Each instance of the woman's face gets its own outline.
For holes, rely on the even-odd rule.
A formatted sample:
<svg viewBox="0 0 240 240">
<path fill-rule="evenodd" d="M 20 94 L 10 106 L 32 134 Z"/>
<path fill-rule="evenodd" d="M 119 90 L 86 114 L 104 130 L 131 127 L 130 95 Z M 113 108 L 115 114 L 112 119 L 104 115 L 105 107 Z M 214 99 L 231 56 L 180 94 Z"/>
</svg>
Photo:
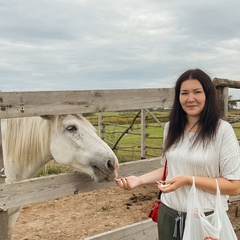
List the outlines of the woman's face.
<svg viewBox="0 0 240 240">
<path fill-rule="evenodd" d="M 188 79 L 190 80 L 185 80 L 182 84 L 180 89 L 180 93 L 179 100 L 182 107 L 188 116 L 193 117 L 199 117 L 205 105 L 206 96 L 203 88 L 201 84 L 198 80 L 194 79 Z"/>
</svg>

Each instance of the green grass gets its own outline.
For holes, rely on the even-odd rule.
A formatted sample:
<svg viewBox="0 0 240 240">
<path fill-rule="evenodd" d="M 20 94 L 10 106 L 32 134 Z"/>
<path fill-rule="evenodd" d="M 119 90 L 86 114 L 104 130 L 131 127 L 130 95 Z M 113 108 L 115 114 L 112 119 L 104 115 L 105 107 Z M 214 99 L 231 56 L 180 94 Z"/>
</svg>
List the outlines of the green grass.
<svg viewBox="0 0 240 240">
<path fill-rule="evenodd" d="M 238 141 L 240 141 L 240 124 L 238 123 L 233 123 L 232 125 L 234 129 L 234 131 L 237 137 Z"/>
<path fill-rule="evenodd" d="M 55 160 L 53 160 L 51 161 L 41 169 L 39 170 L 35 176 L 35 177 L 39 177 L 48 175 L 52 175 L 57 174 L 69 172 L 71 171 L 71 168 L 69 167 L 58 164 Z"/>
</svg>

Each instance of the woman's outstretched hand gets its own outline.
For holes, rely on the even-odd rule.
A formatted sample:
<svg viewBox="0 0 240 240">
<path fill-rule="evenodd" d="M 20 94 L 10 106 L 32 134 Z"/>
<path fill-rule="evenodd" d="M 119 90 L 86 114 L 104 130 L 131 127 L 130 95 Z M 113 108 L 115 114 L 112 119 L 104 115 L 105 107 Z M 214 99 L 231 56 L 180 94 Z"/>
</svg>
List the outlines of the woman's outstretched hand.
<svg viewBox="0 0 240 240">
<path fill-rule="evenodd" d="M 133 176 L 129 176 L 129 177 L 118 179 L 116 179 L 116 182 L 118 186 L 124 189 L 129 190 L 133 189 L 142 184 L 141 183 L 141 182 L 139 177 Z"/>
</svg>

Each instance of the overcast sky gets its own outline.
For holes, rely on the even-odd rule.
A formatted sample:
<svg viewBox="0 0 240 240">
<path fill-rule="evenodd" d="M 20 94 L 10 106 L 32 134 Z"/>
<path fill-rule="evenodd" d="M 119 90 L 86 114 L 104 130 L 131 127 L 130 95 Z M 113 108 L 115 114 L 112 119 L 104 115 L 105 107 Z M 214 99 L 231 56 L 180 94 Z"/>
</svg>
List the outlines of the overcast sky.
<svg viewBox="0 0 240 240">
<path fill-rule="evenodd" d="M 240 80 L 240 0 L 117 0 L 0 0 L 0 90 L 5 91 L 67 90 L 143 88 L 154 88 L 173 87 L 178 76 L 184 71 L 190 68 L 200 68 L 207 72 L 211 77 L 227 78 L 233 80 Z"/>
</svg>

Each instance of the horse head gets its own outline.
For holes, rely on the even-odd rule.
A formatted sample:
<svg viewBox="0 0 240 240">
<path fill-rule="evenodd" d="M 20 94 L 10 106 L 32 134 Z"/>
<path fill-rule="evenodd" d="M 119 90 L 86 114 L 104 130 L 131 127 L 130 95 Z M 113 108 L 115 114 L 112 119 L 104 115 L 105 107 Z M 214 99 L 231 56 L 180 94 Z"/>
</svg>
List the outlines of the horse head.
<svg viewBox="0 0 240 240">
<path fill-rule="evenodd" d="M 97 135 L 96 130 L 90 122 L 80 115 L 72 114 L 74 115 L 63 115 L 55 116 L 51 115 L 43 116 L 41 117 L 51 122 L 50 150 L 52 155 L 55 160 L 61 164 L 70 166 L 91 176 L 97 182 L 105 181 L 110 181 L 117 177 L 118 169 L 118 160 L 114 153 L 108 145 Z"/>
</svg>

